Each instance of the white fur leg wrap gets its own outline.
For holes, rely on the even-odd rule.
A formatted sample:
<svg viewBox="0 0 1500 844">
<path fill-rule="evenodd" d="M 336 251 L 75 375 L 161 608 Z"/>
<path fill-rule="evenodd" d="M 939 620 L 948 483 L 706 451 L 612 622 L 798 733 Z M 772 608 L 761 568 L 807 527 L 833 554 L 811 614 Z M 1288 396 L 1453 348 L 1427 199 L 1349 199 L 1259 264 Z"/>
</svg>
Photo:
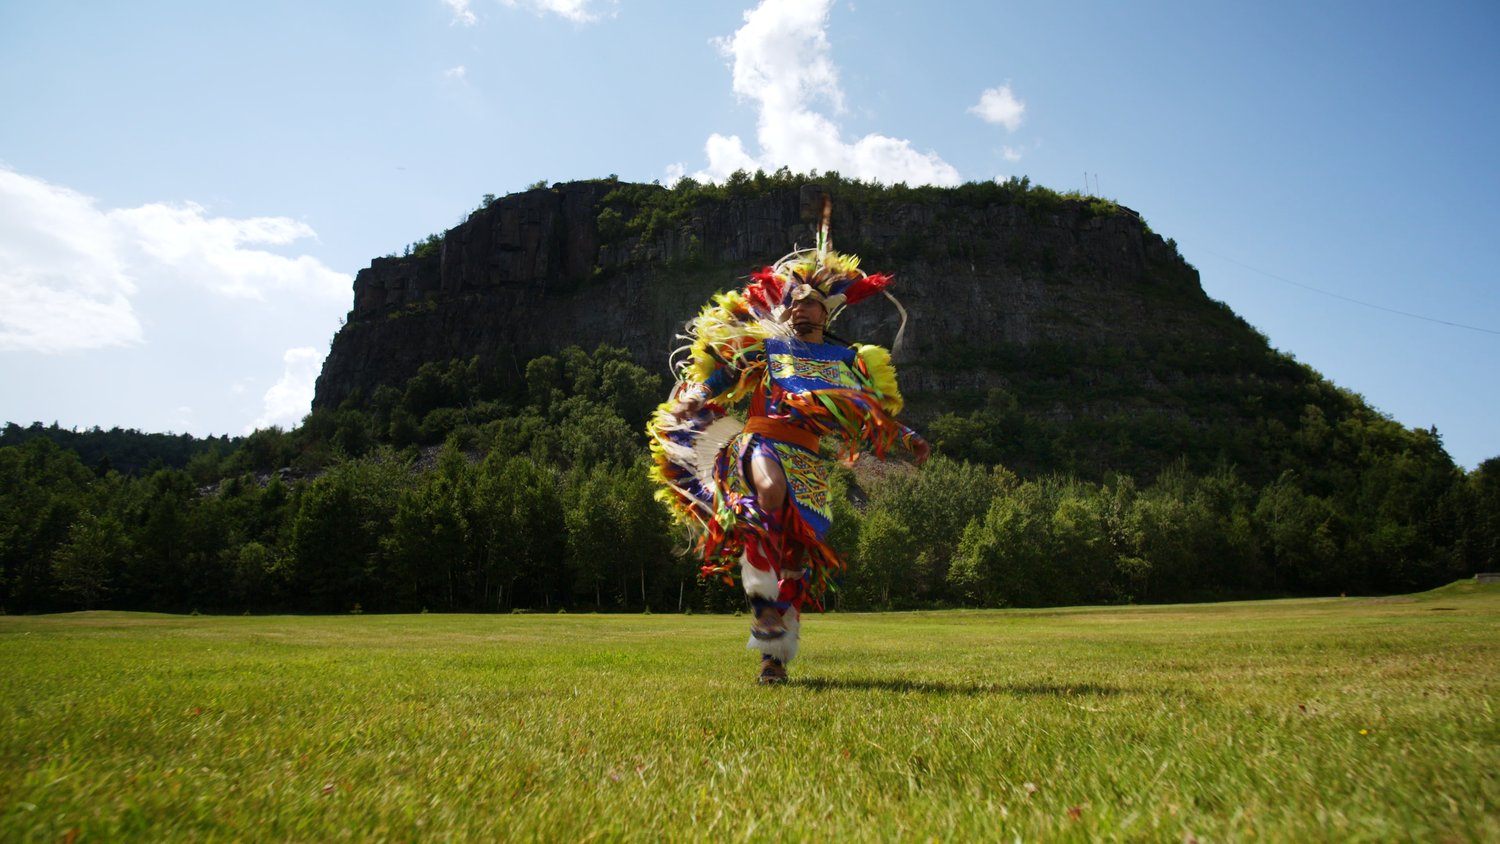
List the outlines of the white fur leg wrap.
<svg viewBox="0 0 1500 844">
<path fill-rule="evenodd" d="M 775 601 L 779 595 L 779 585 L 776 575 L 770 571 L 764 571 L 753 566 L 746 557 L 742 557 L 741 568 L 741 580 L 747 595 L 753 598 L 761 598 L 766 600 Z"/>
<path fill-rule="evenodd" d="M 789 609 L 782 615 L 787 631 L 786 636 L 773 640 L 760 640 L 751 635 L 745 647 L 777 659 L 788 665 L 797 655 L 800 635 L 800 612 L 795 609 Z"/>
</svg>

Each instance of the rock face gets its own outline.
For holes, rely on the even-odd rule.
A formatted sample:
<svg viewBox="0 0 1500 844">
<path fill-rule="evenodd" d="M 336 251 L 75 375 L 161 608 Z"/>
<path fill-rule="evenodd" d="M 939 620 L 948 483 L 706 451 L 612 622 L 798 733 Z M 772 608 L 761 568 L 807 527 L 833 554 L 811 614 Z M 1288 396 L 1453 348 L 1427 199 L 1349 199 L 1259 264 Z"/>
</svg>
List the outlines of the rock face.
<svg viewBox="0 0 1500 844">
<path fill-rule="evenodd" d="M 377 259 L 355 279 L 353 308 L 332 346 L 318 382 L 314 407 L 335 407 L 348 396 L 368 396 L 381 384 L 401 384 L 425 362 L 477 356 L 518 378 L 527 360 L 574 344 L 590 349 L 603 342 L 625 347 L 644 366 L 663 373 L 678 329 L 715 292 L 740 285 L 748 272 L 812 241 L 808 187 L 777 187 L 710 198 L 663 213 L 660 187 L 597 181 L 562 184 L 503 197 L 447 233 L 433 254 Z M 904 390 L 933 410 L 944 407 L 943 395 L 1007 386 L 1008 373 L 1047 349 L 1071 349 L 1070 358 L 1091 357 L 1091 350 L 1141 349 L 1143 345 L 1265 344 L 1255 332 L 1201 292 L 1196 271 L 1131 211 L 1103 203 L 1049 196 L 1045 202 L 1028 201 L 1027 194 L 984 196 L 932 189 L 842 195 L 834 186 L 833 238 L 839 250 L 861 254 L 865 268 L 896 273 L 893 290 L 910 315 L 899 355 Z M 831 328 L 840 336 L 890 346 L 902 321 L 895 304 L 875 298 L 850 309 Z M 1149 391 L 1154 383 L 1182 376 L 1132 364 L 1108 375 Z"/>
</svg>

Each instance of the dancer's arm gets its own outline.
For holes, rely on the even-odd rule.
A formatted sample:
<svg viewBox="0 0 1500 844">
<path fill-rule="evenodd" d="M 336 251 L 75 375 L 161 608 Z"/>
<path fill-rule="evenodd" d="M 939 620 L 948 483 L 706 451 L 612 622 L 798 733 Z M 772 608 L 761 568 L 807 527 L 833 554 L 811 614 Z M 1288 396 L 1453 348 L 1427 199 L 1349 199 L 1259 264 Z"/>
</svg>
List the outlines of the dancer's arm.
<svg viewBox="0 0 1500 844">
<path fill-rule="evenodd" d="M 737 387 L 748 372 L 764 362 L 764 354 L 758 349 L 752 349 L 741 354 L 734 365 L 719 365 L 703 382 L 686 382 L 678 389 L 677 400 L 671 411 L 674 416 L 681 418 L 699 412 L 707 403 Z"/>
<path fill-rule="evenodd" d="M 902 439 L 904 444 L 912 452 L 914 464 L 920 466 L 928 460 L 931 454 L 931 447 L 929 443 L 912 429 L 906 427 Z"/>
</svg>

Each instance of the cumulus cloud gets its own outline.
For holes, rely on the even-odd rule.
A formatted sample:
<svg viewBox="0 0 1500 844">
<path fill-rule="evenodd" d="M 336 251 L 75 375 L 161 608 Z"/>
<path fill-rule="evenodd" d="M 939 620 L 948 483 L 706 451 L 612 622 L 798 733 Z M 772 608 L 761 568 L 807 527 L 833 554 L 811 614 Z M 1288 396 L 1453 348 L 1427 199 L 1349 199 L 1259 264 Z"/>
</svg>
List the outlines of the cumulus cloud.
<svg viewBox="0 0 1500 844">
<path fill-rule="evenodd" d="M 453 15 L 450 25 L 474 26 L 477 22 L 477 18 L 470 8 L 470 0 L 443 0 L 444 4 L 449 7 Z"/>
<path fill-rule="evenodd" d="M 92 198 L 0 167 L 0 349 L 61 352 L 69 349 L 133 345 L 142 341 L 142 329 L 129 301 L 137 289 L 120 253 L 117 228 L 95 207 Z"/>
<path fill-rule="evenodd" d="M 844 99 L 826 33 L 831 0 L 764 0 L 754 9 L 744 14 L 744 25 L 731 36 L 717 42 L 724 55 L 731 60 L 734 93 L 757 104 L 757 153 L 752 153 L 738 136 L 711 135 L 704 146 L 709 166 L 694 177 L 719 182 L 736 170 L 774 170 L 785 165 L 795 171 L 832 170 L 862 179 L 919 184 L 951 185 L 960 182 L 958 171 L 935 153 L 917 151 L 907 140 L 872 133 L 851 142 L 844 140 L 839 127 L 825 111 L 837 115 L 844 111 Z"/>
<path fill-rule="evenodd" d="M 122 244 L 139 255 L 136 263 L 150 266 L 154 276 L 171 277 L 180 282 L 197 283 L 217 293 L 234 298 L 263 299 L 268 291 L 293 291 L 330 299 L 347 298 L 351 279 L 347 274 L 337 273 L 308 255 L 291 258 L 259 249 L 244 248 L 251 245 L 282 246 L 317 235 L 309 225 L 284 217 L 237 219 L 208 216 L 206 208 L 193 202 L 177 205 L 156 203 L 136 208 L 111 211 L 106 216 L 118 230 Z"/>
<path fill-rule="evenodd" d="M 1021 149 L 1007 145 L 1003 145 L 1001 151 L 1002 155 L 1005 160 L 1009 162 L 1017 162 L 1022 159 L 1023 153 Z"/>
<path fill-rule="evenodd" d="M 315 347 L 299 347 L 286 350 L 283 356 L 284 369 L 280 380 L 265 392 L 263 399 L 264 407 L 262 415 L 245 429 L 246 433 L 275 425 L 288 429 L 296 426 L 309 411 L 323 357 Z"/>
<path fill-rule="evenodd" d="M 506 7 L 528 9 L 540 15 L 547 14 L 554 14 L 576 23 L 594 23 L 605 15 L 592 8 L 598 4 L 591 0 L 500 0 Z M 613 14 L 613 9 L 616 4 L 613 0 L 605 3 L 610 9 L 609 14 Z"/>
<path fill-rule="evenodd" d="M 462 79 L 466 76 L 466 68 L 462 64 L 445 70 L 445 76 L 449 78 Z"/>
<path fill-rule="evenodd" d="M 199 286 L 222 296 L 261 300 L 269 293 L 310 296 L 331 301 L 347 299 L 351 279 L 309 256 L 286 257 L 254 246 L 280 247 L 317 235 L 307 224 L 284 217 L 229 218 L 212 216 L 201 205 L 156 203 L 128 209 L 101 210 L 95 198 L 0 166 L 0 350 L 23 350 L 47 353 L 138 344 L 146 338 L 131 303 L 143 278 L 154 284 Z"/>
<path fill-rule="evenodd" d="M 983 91 L 977 104 L 968 108 L 969 112 L 975 114 L 988 123 L 1002 125 L 1010 132 L 1016 131 L 1020 126 L 1024 118 L 1025 104 L 1017 99 L 1009 85 L 1004 85 Z"/>
</svg>

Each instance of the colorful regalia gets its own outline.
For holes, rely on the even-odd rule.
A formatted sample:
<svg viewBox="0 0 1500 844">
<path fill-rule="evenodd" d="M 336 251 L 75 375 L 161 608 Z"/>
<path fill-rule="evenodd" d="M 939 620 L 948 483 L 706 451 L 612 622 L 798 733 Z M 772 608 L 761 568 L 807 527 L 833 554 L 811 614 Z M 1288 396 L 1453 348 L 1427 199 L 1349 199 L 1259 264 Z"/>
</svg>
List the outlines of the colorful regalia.
<svg viewBox="0 0 1500 844">
<path fill-rule="evenodd" d="M 825 541 L 832 517 L 826 464 L 819 454 L 824 437 L 836 440 L 847 458 L 865 449 L 882 458 L 896 444 L 912 449 L 920 438 L 894 418 L 903 406 L 889 352 L 877 346 L 804 342 L 784 320 L 792 301 L 810 296 L 823 304 L 831 321 L 844 306 L 885 291 L 891 276 L 860 272 L 857 259 L 828 249 L 826 203 L 818 248 L 795 252 L 754 274 L 745 289 L 719 294 L 685 327 L 686 344 L 673 358 L 678 382 L 648 423 L 654 477 L 662 486 L 657 495 L 694 534 L 703 574 L 732 582 L 737 572 L 755 607 L 774 606 L 785 623 L 785 633 L 770 639 L 754 631 L 748 645 L 779 666 L 796 656 L 801 607 L 809 601 L 821 610 L 821 596 L 835 585 L 846 563 Z M 758 455 L 778 462 L 786 478 L 787 504 L 775 513 L 761 507 L 750 479 L 750 461 Z M 744 422 L 727 413 L 730 407 L 749 400 Z M 698 409 L 683 413 L 684 399 Z"/>
</svg>

